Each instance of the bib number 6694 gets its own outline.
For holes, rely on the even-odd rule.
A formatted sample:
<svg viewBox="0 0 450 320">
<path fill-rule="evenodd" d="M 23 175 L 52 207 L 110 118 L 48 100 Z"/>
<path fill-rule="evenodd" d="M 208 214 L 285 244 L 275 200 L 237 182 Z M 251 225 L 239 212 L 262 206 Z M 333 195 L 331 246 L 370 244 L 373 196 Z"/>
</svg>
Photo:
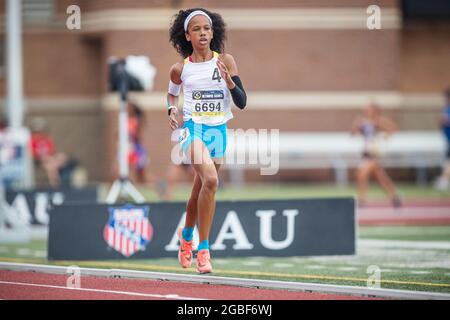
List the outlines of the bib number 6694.
<svg viewBox="0 0 450 320">
<path fill-rule="evenodd" d="M 216 104 L 212 102 L 205 102 L 203 103 L 197 102 L 194 107 L 196 112 L 207 112 L 220 111 L 220 106 L 221 108 L 220 102 L 219 102 Z"/>
</svg>

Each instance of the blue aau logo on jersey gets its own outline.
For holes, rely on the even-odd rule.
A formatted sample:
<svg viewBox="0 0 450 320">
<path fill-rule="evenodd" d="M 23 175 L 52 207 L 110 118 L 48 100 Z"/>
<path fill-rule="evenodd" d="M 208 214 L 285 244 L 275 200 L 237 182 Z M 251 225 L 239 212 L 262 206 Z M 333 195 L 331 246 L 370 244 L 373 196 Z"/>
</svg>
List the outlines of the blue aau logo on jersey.
<svg viewBox="0 0 450 320">
<path fill-rule="evenodd" d="M 146 246 L 150 241 L 153 235 L 153 228 L 148 218 L 149 216 L 149 206 L 140 206 L 127 205 L 119 207 L 109 207 L 109 218 L 104 228 L 104 239 L 110 247 L 127 257 L 131 256 L 138 251 L 144 251 Z"/>
</svg>

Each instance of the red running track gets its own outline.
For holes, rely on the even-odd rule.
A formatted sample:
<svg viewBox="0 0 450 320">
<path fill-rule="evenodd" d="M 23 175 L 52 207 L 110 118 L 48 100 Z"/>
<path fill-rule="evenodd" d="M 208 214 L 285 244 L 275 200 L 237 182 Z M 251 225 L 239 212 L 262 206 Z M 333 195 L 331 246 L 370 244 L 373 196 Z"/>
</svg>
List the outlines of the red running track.
<svg viewBox="0 0 450 320">
<path fill-rule="evenodd" d="M 383 202 L 373 203 L 357 210 L 358 221 L 359 225 L 450 225 L 450 203 L 447 201 L 433 201 L 409 200 L 408 202 L 404 203 L 402 207 L 395 209 Z"/>
<path fill-rule="evenodd" d="M 80 299 L 87 300 L 175 300 L 202 299 L 233 300 L 344 300 L 365 299 L 369 298 L 341 295 L 298 292 L 283 290 L 274 290 L 236 287 L 232 286 L 188 283 L 151 280 L 119 279 L 81 276 L 80 289 L 66 287 L 68 276 L 30 272 L 17 272 L 0 270 L 0 299 L 15 300 L 76 300 Z"/>
</svg>

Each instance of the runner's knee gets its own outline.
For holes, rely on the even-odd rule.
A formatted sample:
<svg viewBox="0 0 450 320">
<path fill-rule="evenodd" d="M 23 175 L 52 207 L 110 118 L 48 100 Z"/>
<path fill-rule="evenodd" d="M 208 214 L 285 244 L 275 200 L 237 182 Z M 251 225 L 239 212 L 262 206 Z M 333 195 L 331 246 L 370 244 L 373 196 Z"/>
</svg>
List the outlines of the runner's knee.
<svg viewBox="0 0 450 320">
<path fill-rule="evenodd" d="M 218 186 L 218 179 L 217 175 L 211 174 L 212 175 L 207 175 L 202 182 L 202 184 L 203 188 L 207 189 L 213 192 L 214 192 L 217 190 Z"/>
</svg>

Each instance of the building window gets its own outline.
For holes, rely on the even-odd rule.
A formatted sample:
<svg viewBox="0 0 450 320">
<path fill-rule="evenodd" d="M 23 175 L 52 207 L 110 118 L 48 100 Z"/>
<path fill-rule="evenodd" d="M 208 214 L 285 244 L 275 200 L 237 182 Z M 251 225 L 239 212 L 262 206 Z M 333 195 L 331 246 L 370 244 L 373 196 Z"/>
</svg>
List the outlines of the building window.
<svg viewBox="0 0 450 320">
<path fill-rule="evenodd" d="M 54 0 L 23 0 L 22 7 L 23 17 L 25 23 L 46 23 L 50 22 L 53 18 L 54 14 Z"/>
</svg>

